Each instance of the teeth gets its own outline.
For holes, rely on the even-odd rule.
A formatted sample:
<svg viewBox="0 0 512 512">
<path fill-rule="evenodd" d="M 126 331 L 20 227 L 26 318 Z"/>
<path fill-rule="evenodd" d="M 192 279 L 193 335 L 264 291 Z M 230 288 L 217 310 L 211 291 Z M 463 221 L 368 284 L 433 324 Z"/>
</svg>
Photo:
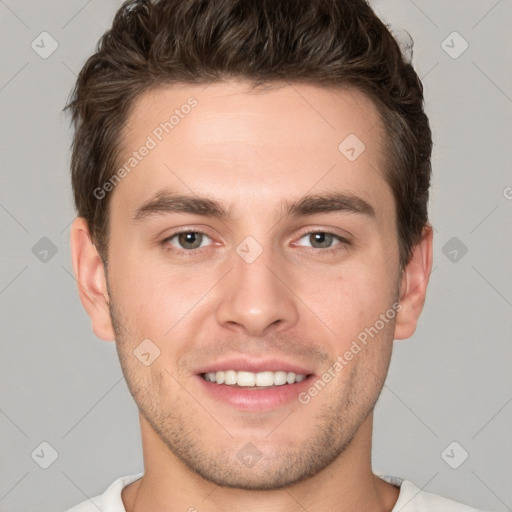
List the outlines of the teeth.
<svg viewBox="0 0 512 512">
<path fill-rule="evenodd" d="M 232 386 L 237 385 L 241 387 L 263 387 L 280 386 L 286 384 L 291 384 L 303 381 L 307 375 L 295 374 L 294 372 L 276 371 L 278 372 L 267 371 L 256 373 L 241 371 L 228 370 L 226 371 L 209 372 L 202 375 L 206 380 L 213 383 L 230 385 Z"/>
<path fill-rule="evenodd" d="M 256 378 L 256 374 L 249 372 L 242 371 L 238 371 L 237 374 L 237 383 L 239 386 L 250 387 L 254 387 L 255 385 Z"/>
<path fill-rule="evenodd" d="M 235 371 L 230 370 L 225 372 L 224 371 L 225 377 L 225 384 L 229 385 L 233 385 L 237 384 L 237 372 Z"/>
<path fill-rule="evenodd" d="M 274 372 L 269 371 L 267 372 L 263 372 L 256 374 L 255 378 L 255 382 L 256 386 L 273 386 L 274 384 Z"/>
</svg>

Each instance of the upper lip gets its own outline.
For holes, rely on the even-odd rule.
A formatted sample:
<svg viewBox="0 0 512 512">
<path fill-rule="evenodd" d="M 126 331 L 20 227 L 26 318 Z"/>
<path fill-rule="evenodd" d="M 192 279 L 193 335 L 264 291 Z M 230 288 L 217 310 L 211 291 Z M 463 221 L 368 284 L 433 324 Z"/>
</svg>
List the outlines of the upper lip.
<svg viewBox="0 0 512 512">
<path fill-rule="evenodd" d="M 295 374 L 306 375 L 312 374 L 313 372 L 297 364 L 278 359 L 250 359 L 238 357 L 222 360 L 200 368 L 197 372 L 199 374 L 228 370 L 243 371 L 255 373 L 260 373 L 266 371 L 279 371 L 294 372 Z"/>
</svg>

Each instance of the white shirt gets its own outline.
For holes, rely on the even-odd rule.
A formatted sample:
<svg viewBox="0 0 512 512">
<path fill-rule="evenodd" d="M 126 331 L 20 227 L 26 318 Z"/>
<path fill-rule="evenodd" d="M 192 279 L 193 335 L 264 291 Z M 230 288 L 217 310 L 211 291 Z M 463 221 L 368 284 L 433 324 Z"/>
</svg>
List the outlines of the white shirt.
<svg viewBox="0 0 512 512">
<path fill-rule="evenodd" d="M 411 482 L 397 477 L 384 475 L 379 475 L 380 478 L 396 486 L 400 487 L 400 493 L 392 512 L 485 512 L 440 496 L 422 491 Z M 103 512 L 126 512 L 121 497 L 121 492 L 123 488 L 141 477 L 143 473 L 121 477 L 114 481 L 106 490 L 103 494 L 86 501 L 68 510 L 67 512 L 98 512 L 99 509 Z"/>
</svg>

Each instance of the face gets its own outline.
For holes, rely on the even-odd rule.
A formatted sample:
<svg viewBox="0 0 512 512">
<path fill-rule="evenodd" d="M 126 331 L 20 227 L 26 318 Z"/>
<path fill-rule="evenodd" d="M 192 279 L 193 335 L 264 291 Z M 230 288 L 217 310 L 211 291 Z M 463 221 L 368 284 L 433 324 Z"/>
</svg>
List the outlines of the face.
<svg viewBox="0 0 512 512">
<path fill-rule="evenodd" d="M 340 456 L 371 412 L 382 387 L 390 360 L 400 282 L 395 210 L 392 192 L 384 178 L 383 131 L 376 109 L 366 96 L 356 91 L 323 88 L 304 84 L 286 85 L 263 91 L 250 90 L 248 83 L 231 81 L 203 86 L 179 85 L 146 92 L 135 104 L 124 132 L 121 161 L 135 163 L 111 192 L 108 285 L 110 307 L 123 374 L 143 417 L 143 428 L 192 471 L 219 485 L 249 489 L 279 488 L 317 473 Z M 177 109 L 171 128 L 164 124 Z"/>
</svg>

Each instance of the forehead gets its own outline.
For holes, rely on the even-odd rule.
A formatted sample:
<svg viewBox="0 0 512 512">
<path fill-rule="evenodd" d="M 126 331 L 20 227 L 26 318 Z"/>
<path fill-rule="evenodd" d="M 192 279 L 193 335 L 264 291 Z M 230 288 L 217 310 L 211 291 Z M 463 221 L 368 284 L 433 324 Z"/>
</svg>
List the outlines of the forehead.
<svg viewBox="0 0 512 512">
<path fill-rule="evenodd" d="M 222 196 L 227 202 L 235 203 L 245 199 L 268 201 L 277 196 L 303 195 L 310 191 L 331 191 L 341 189 L 358 193 L 368 200 L 380 191 L 389 196 L 390 191 L 383 177 L 384 160 L 382 149 L 383 129 L 379 114 L 372 101 L 362 92 L 345 88 L 328 88 L 310 84 L 288 83 L 265 89 L 253 89 L 249 82 L 233 80 L 206 85 L 176 84 L 147 91 L 135 101 L 122 135 L 121 164 L 126 164 L 142 146 L 152 146 L 116 188 L 114 196 L 122 194 L 125 199 L 135 203 L 148 197 L 160 188 L 171 187 L 187 193 Z"/>
</svg>

